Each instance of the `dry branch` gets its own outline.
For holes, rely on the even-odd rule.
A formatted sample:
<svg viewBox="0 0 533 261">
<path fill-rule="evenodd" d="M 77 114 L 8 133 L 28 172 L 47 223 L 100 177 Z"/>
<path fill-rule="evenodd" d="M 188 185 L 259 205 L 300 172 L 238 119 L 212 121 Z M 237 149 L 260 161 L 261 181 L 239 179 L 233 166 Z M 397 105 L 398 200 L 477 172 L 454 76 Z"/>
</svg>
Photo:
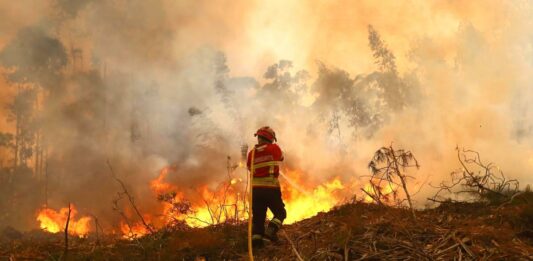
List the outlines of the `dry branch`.
<svg viewBox="0 0 533 261">
<path fill-rule="evenodd" d="M 152 227 L 147 223 L 135 204 L 134 199 L 128 191 L 124 183 L 117 177 L 116 176 L 112 167 L 109 161 L 110 160 L 106 160 L 107 164 L 109 168 L 113 178 L 121 185 L 122 189 L 122 194 L 126 195 L 130 204 L 135 211 L 135 212 L 145 227 L 150 233 L 154 233 L 154 231 Z M 115 204 L 118 208 L 118 204 L 117 206 L 115 201 Z M 130 228 L 131 230 L 131 225 Z"/>
<path fill-rule="evenodd" d="M 434 196 L 427 199 L 439 203 L 454 201 L 449 198 L 444 197 L 443 194 L 452 195 L 457 195 L 466 194 L 474 197 L 475 200 L 487 201 L 487 203 L 497 203 L 503 205 L 510 204 L 519 193 L 519 182 L 514 179 L 508 180 L 500 169 L 492 163 L 487 164 L 482 161 L 480 155 L 477 151 L 456 148 L 457 154 L 457 158 L 461 166 L 459 170 L 454 171 L 450 174 L 451 178 L 451 183 L 442 182 L 437 186 L 433 186 L 438 189 Z M 460 200 L 454 202 L 462 202 Z"/>
<path fill-rule="evenodd" d="M 366 194 L 375 194 L 370 196 L 377 202 L 388 201 L 387 195 L 383 195 L 382 190 L 382 183 L 385 182 L 387 186 L 391 187 L 391 193 L 396 201 L 397 191 L 392 185 L 401 185 L 402 188 L 407 200 L 413 218 L 416 219 L 416 215 L 410 194 L 407 188 L 407 178 L 409 177 L 404 172 L 407 168 L 414 167 L 419 168 L 418 162 L 414 156 L 410 151 L 405 151 L 401 149 L 395 150 L 391 145 L 388 147 L 383 147 L 376 151 L 368 166 L 372 173 L 370 180 L 373 191 L 371 192 L 363 190 Z M 403 201 L 397 201 L 399 206 Z"/>
</svg>

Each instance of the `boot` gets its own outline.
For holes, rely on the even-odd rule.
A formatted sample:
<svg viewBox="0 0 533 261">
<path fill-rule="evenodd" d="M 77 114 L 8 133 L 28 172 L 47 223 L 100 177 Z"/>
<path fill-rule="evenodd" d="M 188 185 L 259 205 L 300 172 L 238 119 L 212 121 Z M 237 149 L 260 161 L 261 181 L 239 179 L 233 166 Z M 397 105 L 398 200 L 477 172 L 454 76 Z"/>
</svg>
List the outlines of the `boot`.
<svg viewBox="0 0 533 261">
<path fill-rule="evenodd" d="M 277 233 L 279 230 L 279 229 L 278 225 L 277 225 L 272 222 L 270 222 L 267 227 L 265 233 L 265 237 L 270 240 L 270 241 L 275 242 L 279 241 L 279 237 L 278 239 Z"/>
<path fill-rule="evenodd" d="M 264 246 L 263 240 L 261 235 L 253 235 L 252 238 L 252 246 L 254 249 L 261 248 Z"/>
</svg>

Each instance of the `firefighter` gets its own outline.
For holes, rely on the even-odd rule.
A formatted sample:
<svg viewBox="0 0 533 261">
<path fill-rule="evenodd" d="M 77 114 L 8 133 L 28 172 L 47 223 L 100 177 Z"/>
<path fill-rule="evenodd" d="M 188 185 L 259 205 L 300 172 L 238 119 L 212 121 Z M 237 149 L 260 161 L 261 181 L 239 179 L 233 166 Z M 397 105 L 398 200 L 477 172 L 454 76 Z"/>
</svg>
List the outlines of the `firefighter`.
<svg viewBox="0 0 533 261">
<path fill-rule="evenodd" d="M 272 128 L 266 126 L 259 129 L 255 134 L 258 140 L 258 142 L 252 150 L 256 152 L 248 152 L 247 165 L 248 169 L 251 169 L 252 159 L 252 153 L 254 158 L 253 160 L 254 170 L 252 181 L 252 221 L 253 225 L 252 232 L 252 243 L 253 247 L 263 247 L 263 237 L 273 242 L 278 241 L 277 233 L 281 227 L 284 219 L 286 218 L 286 213 L 285 206 L 282 199 L 279 181 L 278 180 L 280 164 L 284 158 L 281 150 L 278 145 L 273 142 L 277 141 L 275 133 Z M 270 209 L 274 216 L 270 221 L 265 232 L 265 223 L 267 208 Z"/>
</svg>

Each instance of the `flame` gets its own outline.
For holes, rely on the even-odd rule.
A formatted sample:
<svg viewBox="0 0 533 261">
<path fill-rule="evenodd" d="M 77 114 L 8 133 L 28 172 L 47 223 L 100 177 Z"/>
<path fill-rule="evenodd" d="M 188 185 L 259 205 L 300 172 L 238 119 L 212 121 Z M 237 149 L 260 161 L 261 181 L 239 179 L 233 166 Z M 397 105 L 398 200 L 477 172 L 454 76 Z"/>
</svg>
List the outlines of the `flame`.
<svg viewBox="0 0 533 261">
<path fill-rule="evenodd" d="M 191 227 L 204 227 L 229 221 L 242 221 L 248 219 L 247 193 L 245 183 L 241 177 L 233 177 L 215 187 L 205 184 L 196 188 L 189 195 L 195 195 L 197 198 L 186 198 L 186 191 L 181 189 L 177 186 L 165 181 L 170 172 L 176 171 L 176 167 L 170 166 L 161 169 L 158 176 L 150 182 L 150 187 L 157 196 L 164 195 L 160 198 L 164 203 L 162 207 L 162 225 L 171 224 L 171 222 L 179 221 Z M 352 184 L 345 185 L 338 176 L 321 182 L 310 180 L 303 171 L 285 169 L 280 178 L 282 186 L 282 193 L 288 215 L 284 223 L 289 224 L 311 217 L 320 212 L 329 211 L 354 191 Z M 37 216 L 41 228 L 52 233 L 63 231 L 68 214 L 68 208 L 62 208 L 58 211 L 44 207 Z M 69 234 L 85 237 L 89 232 L 91 217 L 75 218 L 77 211 L 72 205 L 71 219 L 69 225 Z M 149 229 L 141 222 L 133 223 L 122 221 L 119 226 L 123 238 L 132 239 L 141 237 L 149 233 Z M 395 193 L 397 188 L 395 184 L 389 183 L 380 190 L 381 194 L 385 196 Z M 375 194 L 372 184 L 366 184 L 363 189 L 371 195 Z M 143 217 L 148 224 L 152 225 L 152 218 L 157 215 L 143 214 Z M 365 195 L 364 201 L 369 203 L 374 201 L 369 195 Z"/>
<path fill-rule="evenodd" d="M 183 189 L 165 180 L 172 171 L 177 171 L 173 166 L 162 168 L 158 176 L 150 182 L 150 189 L 163 201 L 162 210 L 164 219 L 163 224 L 170 224 L 175 221 L 179 221 L 191 227 L 204 227 L 229 221 L 242 221 L 248 218 L 247 194 L 246 185 L 241 177 L 232 177 L 216 186 L 209 184 L 204 184 L 190 191 L 190 188 Z M 311 217 L 320 212 L 326 212 L 339 204 L 348 196 L 353 197 L 354 189 L 353 184 L 345 185 L 339 177 L 334 177 L 321 181 L 310 180 L 304 171 L 285 169 L 280 178 L 282 186 L 282 193 L 288 215 L 284 223 L 289 224 Z M 142 223 L 131 224 L 121 223 L 121 230 L 125 238 L 139 237 L 149 232 Z M 394 192 L 396 188 L 394 184 L 390 184 L 382 189 L 381 193 L 386 196 Z M 364 187 L 367 192 L 371 192 L 373 187 L 368 184 Z M 364 200 L 372 203 L 372 197 L 366 196 Z"/>
<path fill-rule="evenodd" d="M 158 195 L 173 192 L 173 198 L 167 199 L 162 211 L 166 219 L 166 224 L 177 219 L 192 227 L 203 227 L 214 224 L 222 223 L 231 220 L 244 220 L 248 218 L 248 214 L 246 184 L 243 183 L 243 179 L 238 177 L 232 178 L 214 188 L 206 184 L 195 189 L 194 193 L 196 199 L 186 198 L 190 200 L 197 200 L 190 203 L 190 212 L 184 213 L 177 213 L 173 206 L 181 204 L 185 199 L 185 193 L 165 180 L 169 173 L 176 168 L 166 167 L 160 171 L 159 176 L 150 182 L 151 190 Z M 288 175 L 281 178 L 283 195 L 288 215 L 285 223 L 289 224 L 315 215 L 320 212 L 328 211 L 341 202 L 342 195 L 346 195 L 346 187 L 339 178 L 335 177 L 316 186 L 310 186 L 308 179 L 300 178 L 305 176 L 302 171 L 290 170 L 284 170 Z M 147 233 L 143 225 L 133 225 L 132 230 L 139 234 Z M 123 234 L 131 234 L 129 226 L 121 224 Z"/>
<path fill-rule="evenodd" d="M 139 222 L 132 225 L 131 226 L 126 223 L 122 221 L 121 220 L 120 227 L 121 231 L 123 235 L 123 238 L 130 239 L 138 238 L 143 236 L 149 233 L 149 231 L 143 224 Z"/>
<path fill-rule="evenodd" d="M 399 186 L 393 183 L 387 182 L 386 186 L 381 187 L 379 191 L 384 201 L 383 203 L 390 203 L 394 200 L 390 198 L 391 195 L 394 196 L 394 194 L 398 187 Z M 375 190 L 373 185 L 371 183 L 367 183 L 364 187 L 363 189 L 367 192 L 364 196 L 364 202 L 369 203 L 376 203 L 376 202 L 372 196 L 376 196 L 378 194 Z"/>
<path fill-rule="evenodd" d="M 331 180 L 325 182 L 321 185 L 316 186 L 307 192 L 303 182 L 301 182 L 300 178 L 303 174 L 300 172 L 292 170 L 286 170 L 287 175 L 283 175 L 289 184 L 282 184 L 283 196 L 287 212 L 287 217 L 284 223 L 289 224 L 311 217 L 320 212 L 325 212 L 330 210 L 337 205 L 338 205 L 341 200 L 341 196 L 345 194 L 345 186 L 338 177 L 335 177 Z"/>
<path fill-rule="evenodd" d="M 38 214 L 36 219 L 40 222 L 40 228 L 48 232 L 52 233 L 56 233 L 64 231 L 66 224 L 69 210 L 67 206 L 66 208 L 62 208 L 58 211 L 48 208 L 43 208 Z M 71 215 L 68 230 L 69 234 L 75 235 L 81 237 L 86 237 L 90 230 L 90 224 L 91 218 L 86 216 L 80 218 L 76 220 L 75 217 L 77 215 L 77 211 L 73 205 L 71 205 Z"/>
<path fill-rule="evenodd" d="M 150 182 L 150 186 L 153 192 L 158 196 L 165 195 L 163 200 L 165 203 L 162 210 L 166 225 L 175 221 L 184 221 L 188 226 L 195 227 L 203 227 L 214 224 L 222 223 L 231 220 L 241 220 L 247 217 L 246 209 L 244 204 L 245 200 L 243 196 L 245 191 L 242 178 L 236 177 L 222 183 L 214 189 L 206 184 L 198 187 L 193 192 L 194 198 L 185 198 L 185 191 L 180 190 L 174 185 L 169 183 L 165 180 L 169 173 L 177 169 L 174 167 L 165 167 L 160 171 L 158 176 Z M 122 229 L 123 232 L 129 232 L 128 226 L 121 225 L 126 229 Z M 183 208 L 179 206 L 188 206 L 189 202 L 191 206 Z M 192 202 L 186 201 L 192 199 L 197 200 Z"/>
<path fill-rule="evenodd" d="M 150 186 L 153 191 L 159 194 L 172 190 L 176 189 L 175 188 L 172 184 L 166 183 L 164 180 L 170 171 L 175 171 L 177 167 L 173 166 L 167 166 L 169 167 L 164 167 L 159 173 L 158 177 L 150 182 Z"/>
<path fill-rule="evenodd" d="M 195 227 L 204 227 L 208 225 L 222 223 L 232 219 L 241 220 L 248 217 L 244 205 L 245 199 L 240 197 L 241 194 L 238 188 L 232 186 L 238 183 L 233 181 L 239 181 L 239 179 L 233 179 L 228 182 L 223 182 L 219 188 L 213 190 L 207 185 L 201 187 L 196 190 L 201 197 L 203 202 L 195 205 L 193 204 L 194 213 L 188 215 L 184 215 L 180 217 L 183 220 L 190 226 Z"/>
<path fill-rule="evenodd" d="M 240 178 L 232 178 L 230 182 L 231 185 L 234 185 L 240 182 L 242 182 L 242 179 Z"/>
</svg>

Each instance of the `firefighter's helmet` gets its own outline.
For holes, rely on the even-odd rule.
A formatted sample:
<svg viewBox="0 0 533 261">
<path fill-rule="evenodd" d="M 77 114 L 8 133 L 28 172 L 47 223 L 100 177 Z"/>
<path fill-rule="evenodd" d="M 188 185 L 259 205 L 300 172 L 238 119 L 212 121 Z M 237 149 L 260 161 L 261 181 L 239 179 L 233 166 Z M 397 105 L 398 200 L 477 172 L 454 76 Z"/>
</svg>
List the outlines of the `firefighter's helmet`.
<svg viewBox="0 0 533 261">
<path fill-rule="evenodd" d="M 270 142 L 277 141 L 275 133 L 273 129 L 268 126 L 266 126 L 257 130 L 257 132 L 253 135 L 255 136 L 259 136 L 264 138 L 270 141 Z"/>
</svg>

